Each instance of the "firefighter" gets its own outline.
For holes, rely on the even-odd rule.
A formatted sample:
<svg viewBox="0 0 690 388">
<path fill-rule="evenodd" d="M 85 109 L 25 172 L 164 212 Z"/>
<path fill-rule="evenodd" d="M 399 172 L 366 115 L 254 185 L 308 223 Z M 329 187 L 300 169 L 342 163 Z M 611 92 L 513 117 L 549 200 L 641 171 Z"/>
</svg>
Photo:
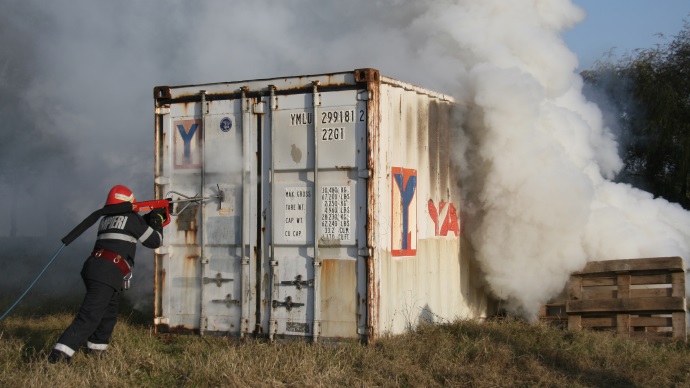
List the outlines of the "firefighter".
<svg viewBox="0 0 690 388">
<path fill-rule="evenodd" d="M 94 249 L 84 263 L 81 273 L 82 278 L 87 290 L 84 300 L 74 320 L 58 340 L 48 357 L 48 361 L 52 363 L 63 361 L 69 363 L 74 353 L 86 342 L 87 354 L 93 353 L 101 355 L 106 351 L 117 319 L 119 299 L 122 291 L 128 288 L 131 279 L 137 241 L 148 248 L 158 248 L 162 242 L 162 233 L 165 211 L 161 209 L 155 209 L 143 216 L 133 211 L 105 216 L 100 220 Z M 109 191 L 105 206 L 126 202 L 135 202 L 135 197 L 131 190 L 122 185 L 116 185 Z"/>
</svg>

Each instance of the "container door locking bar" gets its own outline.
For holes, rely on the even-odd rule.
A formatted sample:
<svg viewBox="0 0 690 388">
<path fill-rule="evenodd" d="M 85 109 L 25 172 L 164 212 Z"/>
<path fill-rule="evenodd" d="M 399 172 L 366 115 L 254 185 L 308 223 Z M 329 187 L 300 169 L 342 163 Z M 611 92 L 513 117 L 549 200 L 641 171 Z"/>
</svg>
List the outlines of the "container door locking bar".
<svg viewBox="0 0 690 388">
<path fill-rule="evenodd" d="M 241 305 L 241 301 L 237 299 L 232 299 L 232 295 L 231 294 L 227 294 L 226 298 L 221 300 L 222 299 L 217 299 L 211 300 L 211 302 L 216 303 L 225 303 L 227 308 L 231 308 L 233 304 L 234 305 Z"/>
<path fill-rule="evenodd" d="M 203 279 L 203 283 L 206 284 L 210 283 L 214 283 L 219 287 L 221 287 L 223 282 L 224 283 L 231 282 L 235 280 L 233 279 L 223 278 L 220 272 L 213 278 L 205 277 Z"/>
<path fill-rule="evenodd" d="M 272 307 L 275 308 L 280 307 L 284 307 L 288 310 L 286 311 L 291 311 L 293 306 L 296 307 L 304 306 L 304 303 L 298 303 L 292 302 L 292 300 L 291 296 L 287 296 L 284 302 L 281 302 L 277 300 L 273 300 L 272 303 Z"/>
<path fill-rule="evenodd" d="M 309 287 L 313 287 L 314 283 L 314 279 L 302 280 L 302 275 L 297 275 L 294 280 L 288 281 L 281 281 L 280 284 L 283 285 L 292 285 L 296 286 L 297 289 L 300 290 L 305 286 Z"/>
</svg>

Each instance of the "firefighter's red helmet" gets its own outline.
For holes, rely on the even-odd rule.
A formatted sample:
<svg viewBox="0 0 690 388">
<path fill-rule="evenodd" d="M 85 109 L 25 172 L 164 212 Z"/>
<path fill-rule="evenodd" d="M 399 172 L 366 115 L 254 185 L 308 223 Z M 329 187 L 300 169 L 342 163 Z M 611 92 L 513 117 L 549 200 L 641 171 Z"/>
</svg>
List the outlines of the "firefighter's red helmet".
<svg viewBox="0 0 690 388">
<path fill-rule="evenodd" d="M 133 193 L 130 189 L 123 185 L 115 185 L 110 191 L 107 198 L 105 205 L 111 205 L 125 202 L 129 202 L 134 203 L 135 201 L 135 197 Z"/>
</svg>

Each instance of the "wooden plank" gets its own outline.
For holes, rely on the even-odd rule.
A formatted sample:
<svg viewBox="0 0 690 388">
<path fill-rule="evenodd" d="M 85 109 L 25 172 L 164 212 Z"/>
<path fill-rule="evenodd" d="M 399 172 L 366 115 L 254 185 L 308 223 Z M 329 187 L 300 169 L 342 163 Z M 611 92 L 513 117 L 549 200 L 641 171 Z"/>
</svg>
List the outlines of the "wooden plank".
<svg viewBox="0 0 690 388">
<path fill-rule="evenodd" d="M 569 316 L 564 315 L 562 316 L 548 316 L 540 317 L 539 319 L 543 321 L 563 321 L 563 322 L 567 321 L 568 317 Z"/>
<path fill-rule="evenodd" d="M 617 298 L 617 290 L 609 288 L 597 287 L 588 287 L 582 289 L 582 299 L 588 300 L 593 299 L 608 299 Z"/>
<path fill-rule="evenodd" d="M 631 279 L 631 284 L 634 285 L 660 284 L 669 284 L 673 281 L 670 272 L 669 274 L 647 275 L 633 275 Z M 681 271 L 677 273 L 682 273 Z"/>
<path fill-rule="evenodd" d="M 628 337 L 630 334 L 630 314 L 618 314 L 616 318 L 617 329 L 617 333 L 619 336 L 623 336 Z"/>
<path fill-rule="evenodd" d="M 630 289 L 630 298 L 639 298 L 660 297 L 672 297 L 672 288 L 647 288 L 645 289 Z"/>
<path fill-rule="evenodd" d="M 579 315 L 571 315 L 569 316 L 568 317 L 568 330 L 577 331 L 582 329 L 582 317 Z"/>
<path fill-rule="evenodd" d="M 631 285 L 665 284 L 669 284 L 672 282 L 671 273 L 666 274 L 646 275 L 637 275 L 631 272 Z M 610 274 L 604 274 L 604 276 L 598 276 L 586 277 L 576 276 L 582 279 L 582 287 L 612 286 L 615 286 L 617 282 L 616 277 Z M 682 274 L 682 272 L 678 272 L 676 273 Z"/>
<path fill-rule="evenodd" d="M 573 273 L 577 275 L 612 272 L 635 271 L 662 270 L 679 271 L 685 271 L 683 260 L 679 257 L 660 257 L 658 258 L 630 259 L 617 260 L 599 261 L 590 262 L 580 271 Z"/>
<path fill-rule="evenodd" d="M 687 340 L 687 331 L 686 320 L 687 316 L 686 312 L 675 312 L 672 314 L 673 338 L 678 339 Z"/>
<path fill-rule="evenodd" d="M 627 273 L 617 275 L 617 299 L 626 298 L 630 298 L 631 274 Z"/>
<path fill-rule="evenodd" d="M 581 286 L 584 287 L 610 286 L 616 286 L 616 276 L 600 277 L 583 278 L 578 276 L 577 278 L 581 279 Z M 576 277 L 571 277 L 572 279 Z"/>
<path fill-rule="evenodd" d="M 686 311 L 685 298 L 677 297 L 656 297 L 650 298 L 629 299 L 631 298 L 617 299 L 583 300 L 569 300 L 566 304 L 566 313 L 608 312 L 645 311 L 661 312 L 666 311 Z"/>
<path fill-rule="evenodd" d="M 571 277 L 569 282 L 568 285 L 568 299 L 581 299 L 582 293 L 581 295 L 582 289 L 582 278 L 580 277 Z"/>
<path fill-rule="evenodd" d="M 660 332 L 640 331 L 634 331 L 630 333 L 630 337 L 638 338 L 653 339 L 666 339 L 670 337 L 671 337 L 672 333 L 670 332 Z"/>
<path fill-rule="evenodd" d="M 581 325 L 583 328 L 604 327 L 616 327 L 617 323 L 617 319 L 615 315 L 608 317 L 581 317 Z"/>
<path fill-rule="evenodd" d="M 671 317 L 649 317 L 631 316 L 630 321 L 630 326 L 633 327 L 672 327 L 672 321 Z"/>
<path fill-rule="evenodd" d="M 686 295 L 686 291 L 685 272 L 672 273 L 672 290 L 673 288 L 672 296 L 677 297 L 683 297 Z"/>
</svg>

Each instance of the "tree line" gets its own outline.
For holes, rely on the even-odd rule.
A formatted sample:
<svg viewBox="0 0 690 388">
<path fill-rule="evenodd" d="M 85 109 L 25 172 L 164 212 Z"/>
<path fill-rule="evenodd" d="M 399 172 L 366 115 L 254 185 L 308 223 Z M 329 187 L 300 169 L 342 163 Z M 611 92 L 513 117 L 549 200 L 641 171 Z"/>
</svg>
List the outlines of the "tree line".
<svg viewBox="0 0 690 388">
<path fill-rule="evenodd" d="M 672 202 L 678 203 L 690 211 L 690 23 L 686 20 L 683 29 L 671 39 L 652 48 L 636 50 L 615 61 L 609 57 L 598 61 L 593 69 L 581 72 L 585 85 L 584 91 L 588 98 L 601 105 L 605 113 L 605 120 L 617 135 L 624 167 L 616 177 L 616 181 L 629 184 Z"/>
</svg>

